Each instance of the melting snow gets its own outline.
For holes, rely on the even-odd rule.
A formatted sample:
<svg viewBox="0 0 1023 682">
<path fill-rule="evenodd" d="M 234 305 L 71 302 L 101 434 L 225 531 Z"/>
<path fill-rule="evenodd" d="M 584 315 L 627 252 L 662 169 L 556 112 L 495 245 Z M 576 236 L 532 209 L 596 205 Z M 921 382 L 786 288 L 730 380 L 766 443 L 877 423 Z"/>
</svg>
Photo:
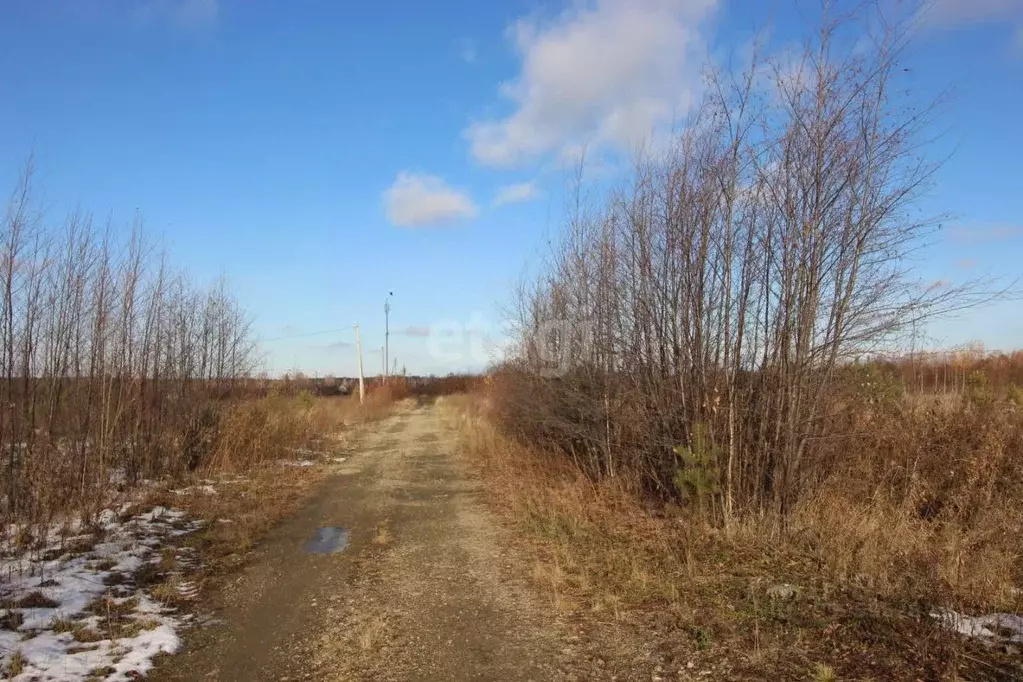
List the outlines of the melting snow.
<svg viewBox="0 0 1023 682">
<path fill-rule="evenodd" d="M 315 462 L 310 460 L 280 460 L 280 464 L 284 466 L 305 467 L 310 467 L 315 465 Z"/>
<path fill-rule="evenodd" d="M 160 652 L 173 653 L 181 646 L 177 632 L 189 619 L 161 606 L 144 590 L 133 587 L 130 574 L 145 565 L 161 563 L 159 549 L 167 539 L 197 530 L 202 523 L 186 521 L 184 512 L 161 507 L 127 518 L 125 506 L 118 511 L 107 509 L 98 516 L 97 534 L 80 527 L 71 529 L 81 534 L 62 538 L 59 527 L 50 530 L 45 547 L 41 551 L 14 556 L 6 550 L 0 559 L 0 600 L 7 609 L 0 609 L 0 616 L 20 613 L 21 621 L 15 630 L 0 629 L 0 664 L 5 670 L 15 655 L 21 654 L 22 672 L 12 679 L 18 682 L 33 680 L 76 681 L 101 673 L 91 679 L 130 680 L 145 674 L 152 668 L 152 658 Z M 194 585 L 183 580 L 181 572 L 194 566 L 194 557 L 189 547 L 176 550 L 176 568 L 168 577 L 181 600 L 193 598 L 197 591 Z M 106 599 L 107 615 L 113 606 L 125 611 L 113 626 L 87 607 L 96 599 Z M 57 621 L 72 625 L 95 636 L 108 637 L 94 642 L 76 641 L 74 632 L 54 632 Z M 37 598 L 22 608 L 17 603 L 31 594 Z M 18 622 L 11 618 L 8 627 Z"/>
<path fill-rule="evenodd" d="M 314 450 L 307 448 L 286 448 L 287 451 L 298 455 L 307 456 L 320 456 L 326 453 Z"/>
<path fill-rule="evenodd" d="M 179 495 L 216 495 L 217 493 L 216 489 L 211 484 L 204 484 L 204 485 L 185 487 L 187 488 L 175 489 L 170 492 Z"/>
<path fill-rule="evenodd" d="M 966 636 L 993 642 L 1023 643 L 1023 616 L 1003 613 L 997 613 L 978 616 L 968 616 L 949 609 L 943 609 L 930 615 L 941 621 L 944 626 Z"/>
</svg>

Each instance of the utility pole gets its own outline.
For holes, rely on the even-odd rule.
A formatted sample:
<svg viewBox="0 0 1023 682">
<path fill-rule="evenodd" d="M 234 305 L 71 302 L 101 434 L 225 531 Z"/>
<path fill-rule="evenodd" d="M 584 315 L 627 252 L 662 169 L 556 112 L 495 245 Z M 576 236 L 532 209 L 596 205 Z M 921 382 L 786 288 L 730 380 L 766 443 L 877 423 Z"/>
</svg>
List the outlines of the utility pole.
<svg viewBox="0 0 1023 682">
<path fill-rule="evenodd" d="M 384 308 L 385 316 L 385 342 L 383 359 L 384 369 L 384 380 L 387 380 L 389 375 L 388 371 L 389 347 L 389 327 L 390 297 L 393 296 L 393 292 L 389 292 L 388 296 L 385 300 Z"/>
<path fill-rule="evenodd" d="M 381 347 L 382 370 L 381 379 L 384 379 L 386 376 L 386 370 L 385 347 Z"/>
<path fill-rule="evenodd" d="M 359 393 L 360 403 L 364 402 L 364 395 L 365 391 L 364 386 L 364 380 L 363 363 L 361 343 L 361 337 L 358 324 L 356 323 L 354 327 L 357 349 L 358 361 Z"/>
</svg>

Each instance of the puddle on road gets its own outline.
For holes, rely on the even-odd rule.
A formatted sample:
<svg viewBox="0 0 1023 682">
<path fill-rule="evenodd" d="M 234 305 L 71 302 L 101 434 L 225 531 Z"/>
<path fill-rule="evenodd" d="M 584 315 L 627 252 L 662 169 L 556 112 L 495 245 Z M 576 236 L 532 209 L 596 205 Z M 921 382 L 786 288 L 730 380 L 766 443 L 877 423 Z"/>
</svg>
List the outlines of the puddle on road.
<svg viewBox="0 0 1023 682">
<path fill-rule="evenodd" d="M 347 529 L 336 527 L 323 527 L 318 529 L 314 535 L 306 544 L 304 548 L 305 552 L 319 554 L 331 554 L 341 552 L 346 548 L 349 538 L 349 533 Z"/>
</svg>

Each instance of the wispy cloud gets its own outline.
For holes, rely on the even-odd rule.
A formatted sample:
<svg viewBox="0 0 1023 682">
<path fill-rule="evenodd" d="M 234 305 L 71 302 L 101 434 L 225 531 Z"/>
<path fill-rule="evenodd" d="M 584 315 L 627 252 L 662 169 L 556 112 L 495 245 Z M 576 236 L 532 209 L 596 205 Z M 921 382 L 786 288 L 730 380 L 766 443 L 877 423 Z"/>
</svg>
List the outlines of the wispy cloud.
<svg viewBox="0 0 1023 682">
<path fill-rule="evenodd" d="M 932 30 L 953 29 L 971 25 L 988 24 L 1005 24 L 1013 27 L 1012 48 L 1018 55 L 1023 49 L 1023 0 L 932 0 L 922 7 L 919 26 L 924 30 Z"/>
<path fill-rule="evenodd" d="M 409 227 L 434 225 L 474 218 L 478 213 L 478 209 L 467 193 L 450 187 L 443 179 L 432 175 L 401 172 L 390 187 L 384 193 L 384 200 L 387 216 L 390 222 L 396 226 Z"/>
<path fill-rule="evenodd" d="M 428 337 L 431 335 L 430 327 L 424 326 L 411 325 L 397 331 L 398 334 L 413 337 L 423 338 Z"/>
<path fill-rule="evenodd" d="M 459 56 L 461 60 L 467 64 L 473 64 L 477 61 L 478 53 L 475 41 L 467 38 L 462 40 L 458 44 Z"/>
<path fill-rule="evenodd" d="M 962 259 L 956 262 L 956 267 L 960 269 L 974 269 L 977 265 L 977 261 L 973 259 L 965 258 L 967 259 Z"/>
<path fill-rule="evenodd" d="M 320 352 L 324 352 L 335 351 L 354 347 L 354 344 L 350 341 L 340 340 L 329 342 L 323 342 L 306 344 L 305 348 L 311 351 Z"/>
<path fill-rule="evenodd" d="M 950 27 L 981 23 L 987 23 L 1005 20 L 1023 20 L 1023 0 L 932 0 L 923 7 L 923 22 L 926 27 Z"/>
<path fill-rule="evenodd" d="M 500 187 L 496 193 L 493 202 L 494 207 L 513 203 L 521 203 L 530 201 L 537 196 L 537 188 L 534 182 L 524 182 Z"/>
<path fill-rule="evenodd" d="M 955 242 L 963 243 L 995 242 L 1017 238 L 1023 235 L 1023 225 L 992 224 L 981 224 L 977 225 L 966 225 L 950 228 L 948 232 L 949 239 Z"/>
<path fill-rule="evenodd" d="M 627 148 L 643 142 L 687 108 L 700 87 L 700 70 L 705 56 L 703 28 L 719 0 L 598 0 L 590 3 L 577 3 L 550 22 L 534 16 L 523 18 L 510 27 L 509 34 L 521 62 L 518 76 L 500 86 L 500 95 L 511 103 L 513 110 L 508 116 L 474 122 L 464 132 L 476 160 L 489 166 L 511 166 L 548 153 L 558 156 L 584 142 L 598 148 Z"/>
</svg>

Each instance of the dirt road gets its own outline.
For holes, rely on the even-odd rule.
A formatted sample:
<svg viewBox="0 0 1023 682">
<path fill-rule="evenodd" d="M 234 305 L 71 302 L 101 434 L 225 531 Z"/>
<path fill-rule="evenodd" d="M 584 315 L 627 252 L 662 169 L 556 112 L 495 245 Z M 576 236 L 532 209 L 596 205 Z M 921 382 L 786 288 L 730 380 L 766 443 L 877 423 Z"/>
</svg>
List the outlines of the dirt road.
<svg viewBox="0 0 1023 682">
<path fill-rule="evenodd" d="M 184 651 L 164 661 L 152 675 L 158 680 L 538 680 L 559 678 L 560 634 L 525 581 L 530 571 L 489 516 L 482 499 L 485 491 L 467 475 L 448 432 L 432 406 L 423 406 L 380 422 L 304 510 L 270 534 L 258 549 L 256 560 L 214 600 L 218 623 L 187 634 Z M 347 529 L 349 543 L 343 551 L 330 554 L 311 554 L 303 548 L 324 527 Z"/>
</svg>

